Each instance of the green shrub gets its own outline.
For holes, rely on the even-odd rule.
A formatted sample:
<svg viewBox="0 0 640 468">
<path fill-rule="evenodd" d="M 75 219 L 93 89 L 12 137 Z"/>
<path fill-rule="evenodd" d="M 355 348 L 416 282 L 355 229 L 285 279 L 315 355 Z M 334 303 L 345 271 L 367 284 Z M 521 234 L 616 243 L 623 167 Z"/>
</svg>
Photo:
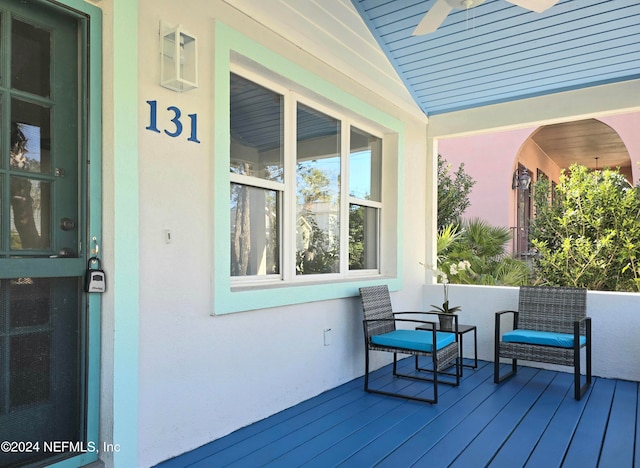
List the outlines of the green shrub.
<svg viewBox="0 0 640 468">
<path fill-rule="evenodd" d="M 599 171 L 590 171 L 584 166 L 572 165 L 568 172 L 563 172 L 553 195 L 548 181 L 543 180 L 534 184 L 534 199 L 536 215 L 531 225 L 531 236 L 532 244 L 538 253 L 534 268 L 537 283 L 559 286 L 586 287 L 593 290 L 640 291 L 640 267 L 637 256 L 640 248 L 640 198 L 637 186 L 633 188 L 617 170 L 606 169 Z"/>
<path fill-rule="evenodd" d="M 438 264 L 440 269 L 446 273 L 450 272 L 451 266 L 467 260 L 471 267 L 448 277 L 451 283 L 466 284 L 497 285 L 519 286 L 528 283 L 530 274 L 529 268 L 525 262 L 512 258 L 506 252 L 506 248 L 511 238 L 510 228 L 492 226 L 479 219 L 473 219 L 464 222 L 460 225 L 450 225 L 439 231 L 437 240 L 438 250 Z"/>
<path fill-rule="evenodd" d="M 458 224 L 460 217 L 470 205 L 469 196 L 472 188 L 476 181 L 464 171 L 464 163 L 461 163 L 454 175 L 450 174 L 451 165 L 440 155 L 438 155 L 437 180 L 438 181 L 437 200 L 437 222 L 438 230 L 443 230 L 446 226 Z"/>
</svg>

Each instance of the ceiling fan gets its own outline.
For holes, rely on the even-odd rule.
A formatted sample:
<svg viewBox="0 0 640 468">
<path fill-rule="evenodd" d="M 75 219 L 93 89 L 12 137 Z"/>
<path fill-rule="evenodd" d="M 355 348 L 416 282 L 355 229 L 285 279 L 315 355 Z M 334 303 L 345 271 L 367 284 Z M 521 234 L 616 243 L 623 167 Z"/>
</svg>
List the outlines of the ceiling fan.
<svg viewBox="0 0 640 468">
<path fill-rule="evenodd" d="M 424 35 L 436 31 L 448 15 L 454 9 L 470 9 L 484 3 L 485 0 L 438 0 L 425 15 L 411 35 Z M 508 2 L 533 11 L 540 13 L 556 4 L 559 0 L 505 0 Z"/>
</svg>

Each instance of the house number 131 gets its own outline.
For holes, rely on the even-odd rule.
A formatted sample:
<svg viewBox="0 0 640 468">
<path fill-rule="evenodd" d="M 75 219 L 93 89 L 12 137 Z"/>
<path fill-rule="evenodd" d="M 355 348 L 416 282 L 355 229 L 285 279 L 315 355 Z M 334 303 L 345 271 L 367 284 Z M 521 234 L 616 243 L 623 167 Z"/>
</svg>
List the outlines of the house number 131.
<svg viewBox="0 0 640 468">
<path fill-rule="evenodd" d="M 163 130 L 165 134 L 171 137 L 176 138 L 182 134 L 184 127 L 181 119 L 182 117 L 182 112 L 178 107 L 170 106 L 166 109 L 172 116 L 170 121 L 173 125 L 173 128 Z M 149 121 L 149 125 L 145 129 L 158 133 L 162 133 L 157 124 L 157 100 L 149 100 L 145 102 L 150 106 Z M 201 141 L 197 138 L 197 114 L 188 114 L 187 116 L 190 122 L 190 135 L 187 141 L 198 143 Z"/>
</svg>

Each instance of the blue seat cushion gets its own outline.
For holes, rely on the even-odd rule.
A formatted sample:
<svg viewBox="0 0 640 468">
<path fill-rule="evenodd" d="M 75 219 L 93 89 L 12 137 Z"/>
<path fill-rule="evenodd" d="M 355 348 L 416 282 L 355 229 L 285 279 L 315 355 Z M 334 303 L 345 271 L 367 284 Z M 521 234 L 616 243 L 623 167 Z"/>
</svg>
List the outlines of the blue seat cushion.
<svg viewBox="0 0 640 468">
<path fill-rule="evenodd" d="M 531 344 L 557 347 L 568 348 L 573 348 L 574 344 L 574 334 L 547 332 L 533 330 L 517 329 L 512 331 L 504 333 L 502 339 L 505 342 Z M 586 336 L 580 336 L 580 346 L 586 344 Z"/>
<path fill-rule="evenodd" d="M 371 342 L 378 345 L 428 352 L 433 352 L 433 337 L 431 332 L 416 330 L 396 330 L 384 334 L 372 336 Z M 436 350 L 442 349 L 455 341 L 455 337 L 454 333 L 442 332 L 436 332 Z"/>
</svg>

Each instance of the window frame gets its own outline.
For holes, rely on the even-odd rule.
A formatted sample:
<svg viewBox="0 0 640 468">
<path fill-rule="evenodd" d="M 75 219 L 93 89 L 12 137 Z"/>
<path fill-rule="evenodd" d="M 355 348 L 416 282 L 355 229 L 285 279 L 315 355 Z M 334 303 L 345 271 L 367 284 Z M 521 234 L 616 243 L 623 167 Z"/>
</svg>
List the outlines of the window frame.
<svg viewBox="0 0 640 468">
<path fill-rule="evenodd" d="M 283 182 L 278 182 L 247 175 L 235 173 L 230 170 L 230 183 L 259 189 L 277 191 L 280 197 L 279 230 L 278 244 L 280 273 L 231 276 L 232 287 L 241 286 L 288 283 L 297 283 L 340 280 L 348 277 L 369 276 L 379 275 L 381 270 L 380 246 L 384 243 L 381 238 L 380 221 L 383 208 L 383 195 L 379 202 L 350 196 L 350 146 L 351 132 L 354 128 L 380 139 L 384 144 L 384 135 L 379 131 L 370 127 L 366 122 L 357 121 L 341 112 L 337 107 L 321 103 L 280 85 L 275 81 L 251 70 L 236 64 L 231 64 L 229 72 L 283 97 L 283 117 L 284 173 Z M 340 129 L 339 140 L 340 174 L 339 201 L 339 271 L 335 273 L 316 273 L 301 275 L 296 273 L 296 258 L 297 252 L 295 247 L 297 218 L 297 144 L 297 120 L 298 104 L 307 107 L 337 121 Z M 376 224 L 377 268 L 353 270 L 349 267 L 349 211 L 352 204 L 376 209 L 377 220 Z M 382 194 L 383 174 L 380 174 L 380 185 L 378 189 Z"/>
<path fill-rule="evenodd" d="M 353 95 L 340 86 L 320 77 L 303 65 L 305 61 L 293 54 L 286 58 L 255 40 L 247 37 L 220 21 L 215 19 L 214 31 L 212 139 L 212 223 L 214 240 L 212 248 L 212 315 L 222 315 L 230 313 L 357 296 L 359 287 L 386 283 L 392 291 L 402 288 L 402 268 L 403 192 L 400 188 L 399 177 L 403 174 L 404 122 L 383 110 L 368 90 L 363 94 L 371 99 L 365 101 L 360 93 Z M 356 128 L 383 137 L 384 181 L 382 189 L 384 208 L 380 225 L 380 270 L 373 273 L 356 270 L 354 274 L 320 275 L 298 278 L 294 281 L 253 281 L 242 284 L 231 281 L 229 236 L 230 230 L 230 216 L 218 216 L 229 211 L 230 172 L 229 168 L 230 130 L 230 83 L 229 75 L 232 71 L 260 84 L 264 83 L 241 71 L 258 74 L 276 82 L 276 84 L 300 95 L 300 101 L 322 112 L 335 115 L 334 107 L 352 121 Z M 282 245 L 291 245 L 291 235 L 283 230 Z M 294 117 L 295 113 L 289 113 L 289 118 L 285 113 L 285 128 L 293 128 L 286 119 Z M 295 177 L 295 173 L 285 167 L 285 177 Z M 295 268 L 295 263 L 281 265 L 281 269 Z M 350 204 L 342 202 L 342 210 L 347 210 Z M 341 261 L 348 262 L 348 250 Z M 296 203 L 291 197 L 284 204 Z M 349 227 L 344 222 L 343 230 Z"/>
<path fill-rule="evenodd" d="M 381 148 L 381 163 L 379 169 L 380 186 L 377 188 L 380 192 L 380 201 L 356 197 L 351 195 L 350 187 L 348 183 L 346 189 L 347 200 L 346 204 L 347 216 L 349 216 L 350 206 L 355 205 L 375 209 L 376 217 L 376 235 L 377 244 L 376 248 L 377 268 L 369 269 L 350 269 L 349 264 L 348 251 L 346 261 L 347 274 L 355 277 L 360 276 L 371 276 L 378 275 L 383 269 L 382 247 L 383 243 L 381 226 L 383 210 L 384 193 L 383 189 L 384 185 L 384 172 L 383 170 L 385 157 L 384 146 L 385 142 L 384 137 L 352 123 L 349 128 L 350 132 L 354 128 L 375 137 L 380 138 Z M 345 174 L 345 180 L 350 181 L 350 171 Z M 348 153 L 349 160 L 352 152 L 349 144 Z M 347 222 L 347 237 L 348 235 L 349 225 Z M 347 238 L 347 251 L 349 246 Z"/>
<path fill-rule="evenodd" d="M 283 97 L 283 144 L 285 148 L 283 167 L 285 176 L 282 182 L 232 172 L 229 167 L 227 169 L 229 173 L 229 187 L 233 184 L 241 185 L 264 190 L 271 190 L 278 193 L 278 204 L 281 212 L 277 221 L 278 227 L 279 265 L 280 272 L 276 274 L 257 275 L 231 276 L 231 283 L 235 286 L 276 283 L 282 280 L 284 266 L 282 248 L 284 244 L 284 228 L 285 224 L 283 218 L 286 211 L 286 198 L 285 193 L 287 181 L 286 176 L 287 170 L 286 166 L 287 130 L 287 120 L 288 90 L 277 83 L 266 79 L 259 74 L 238 66 L 231 65 L 228 76 L 229 81 L 232 73 Z M 229 163 L 231 158 L 231 153 L 229 148 Z"/>
</svg>

